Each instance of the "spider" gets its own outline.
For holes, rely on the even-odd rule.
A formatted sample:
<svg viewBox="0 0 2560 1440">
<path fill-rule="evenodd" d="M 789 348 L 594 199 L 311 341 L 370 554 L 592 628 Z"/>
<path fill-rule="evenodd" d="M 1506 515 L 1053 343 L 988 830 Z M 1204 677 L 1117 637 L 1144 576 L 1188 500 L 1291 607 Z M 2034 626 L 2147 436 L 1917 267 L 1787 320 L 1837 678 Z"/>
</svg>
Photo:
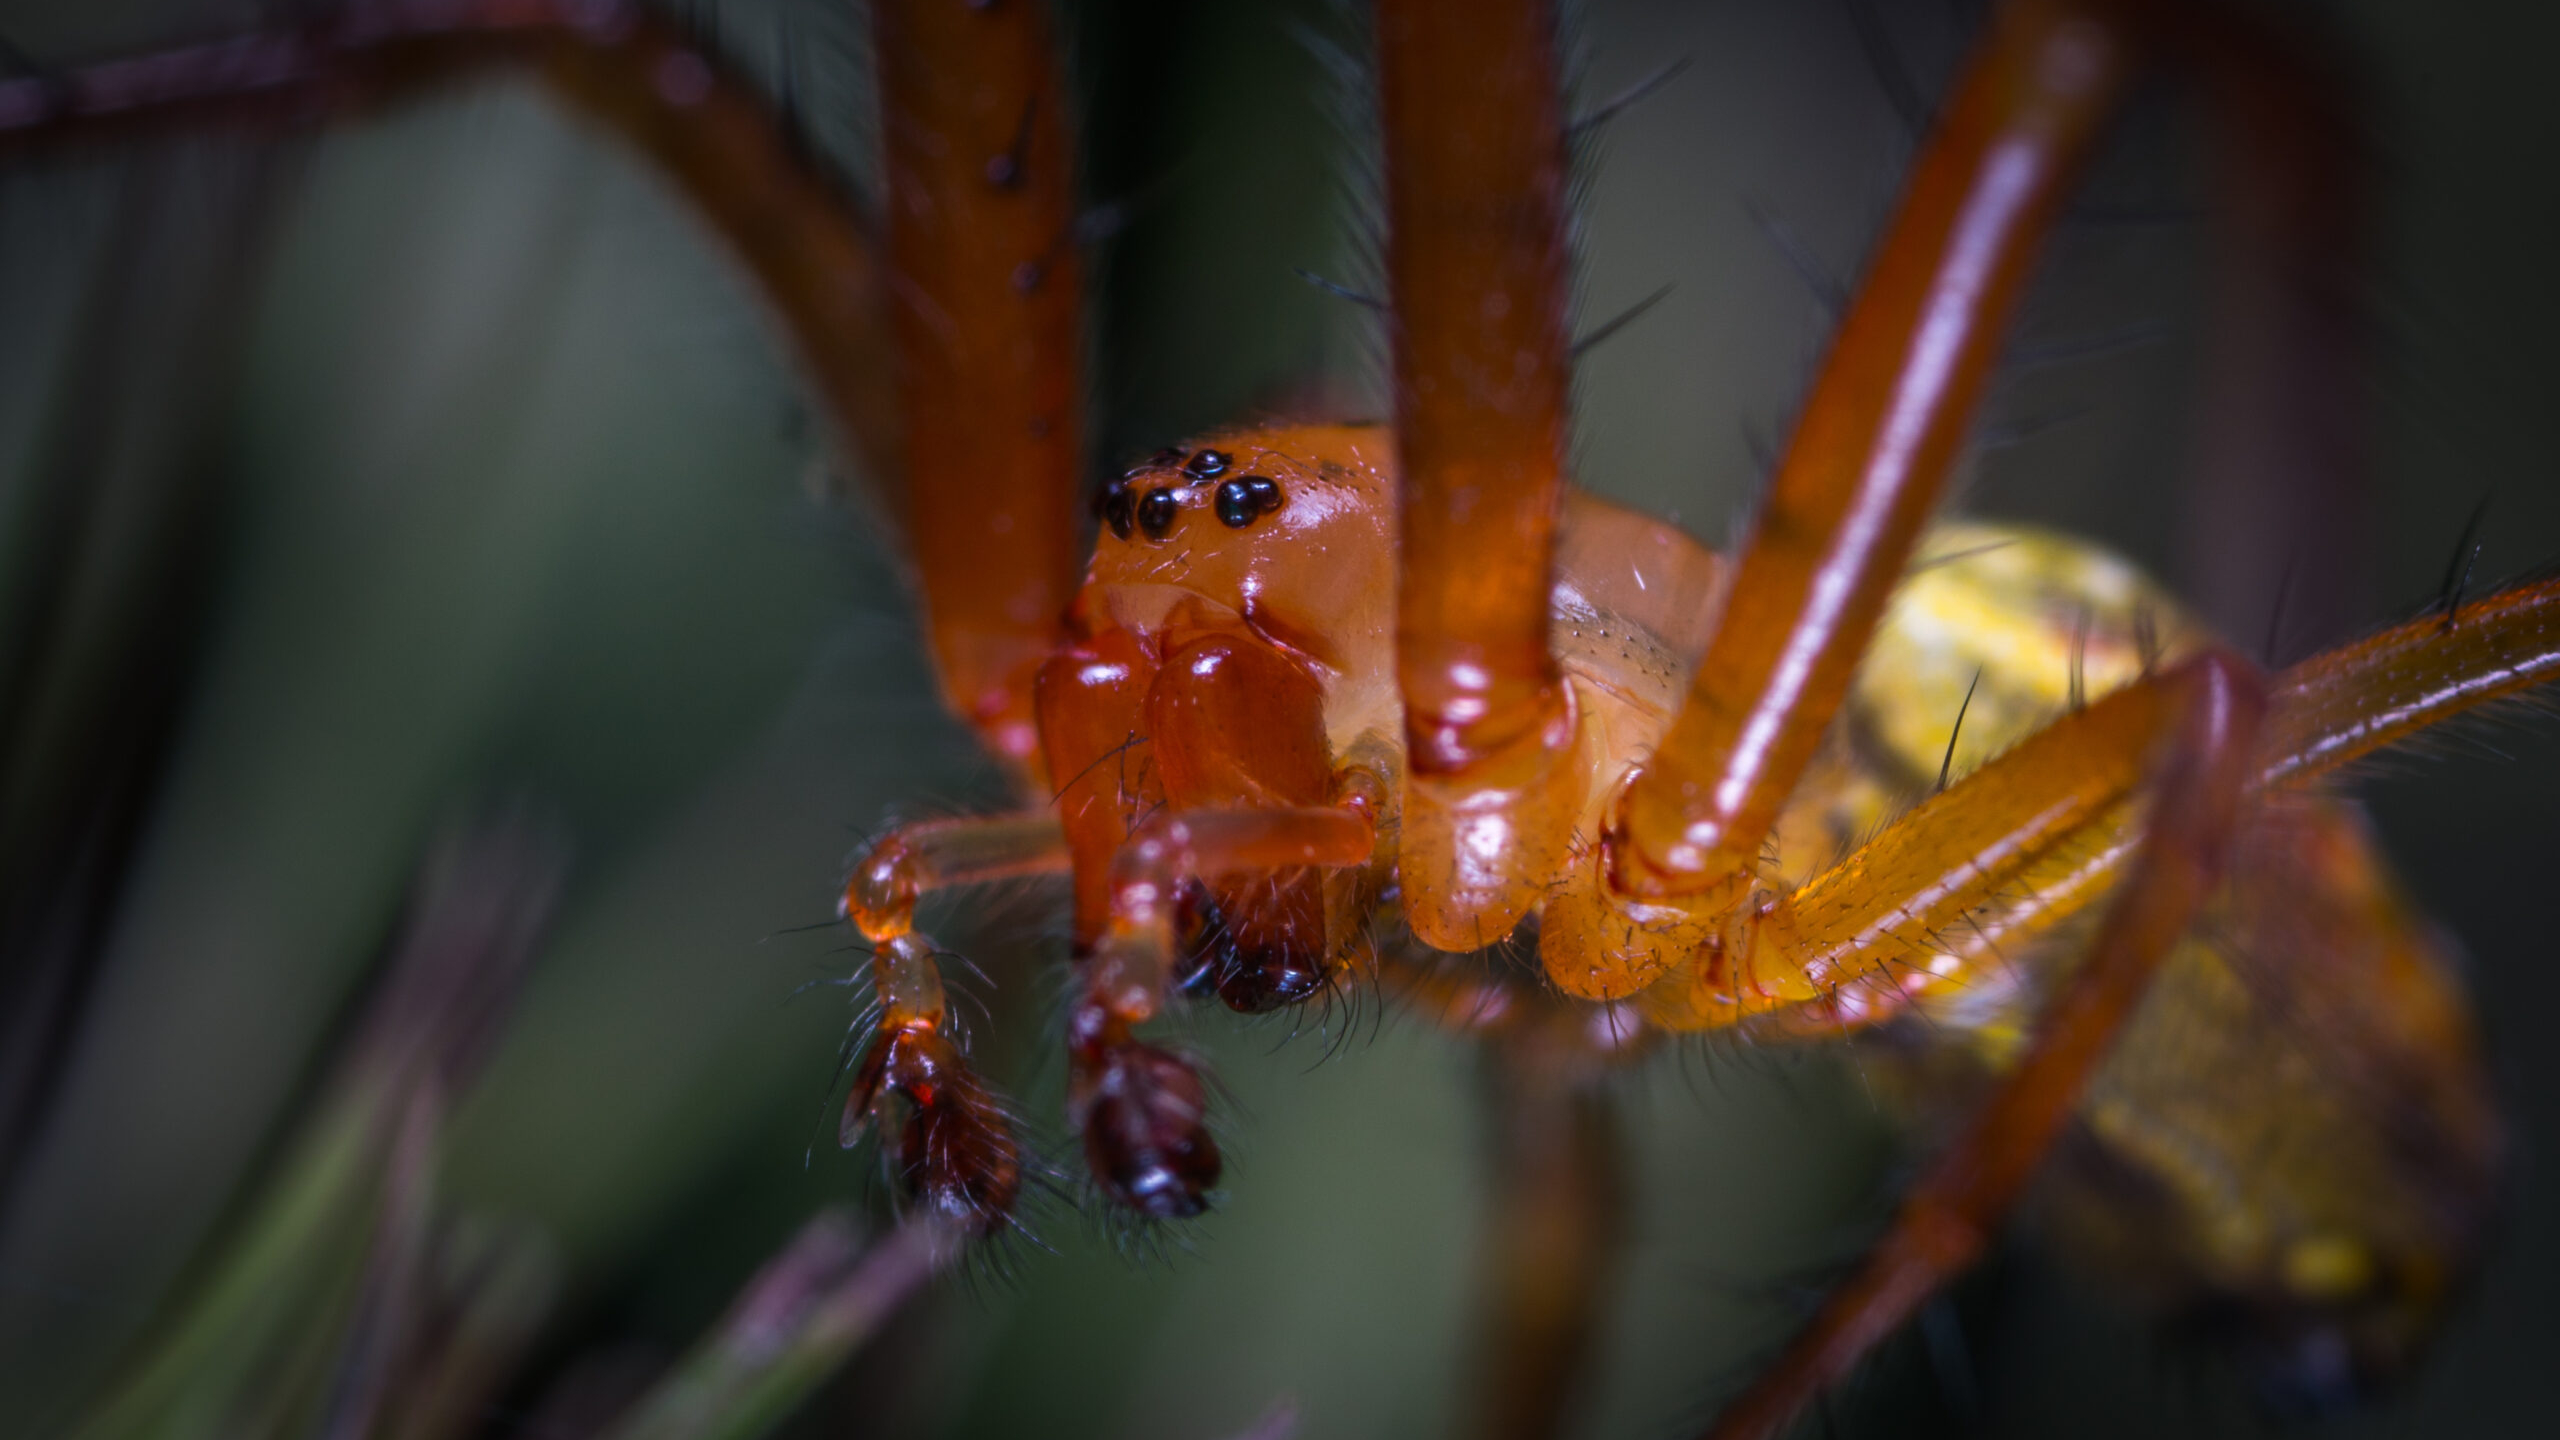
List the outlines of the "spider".
<svg viewBox="0 0 2560 1440">
<path fill-rule="evenodd" d="M 193 94 L 35 88 L 21 126 L 162 120 L 155 106 L 272 104 L 307 78 L 380 94 L 511 48 L 677 173 L 775 293 L 849 441 L 881 470 L 901 470 L 946 694 L 1040 802 L 1018 816 L 903 829 L 863 857 L 847 908 L 873 943 L 881 1013 L 847 1109 L 849 1130 L 885 1122 L 918 1198 L 982 1229 L 1004 1222 L 1020 1178 L 1004 1116 L 947 1035 L 935 949 L 910 923 L 920 892 L 1007 875 L 1072 870 L 1081 958 L 1069 1038 L 1073 1110 L 1095 1181 L 1116 1204 L 1168 1217 L 1197 1211 L 1218 1175 L 1200 1075 L 1144 1029 L 1183 984 L 1248 1011 L 1301 1002 L 1342 973 L 1387 905 L 1425 952 L 1482 950 L 1535 916 L 1548 978 L 1607 1022 L 1577 1027 L 1602 1052 L 1650 1029 L 1864 1027 L 1953 997 L 2077 910 L 2103 913 L 2086 961 L 2033 1050 L 1955 1153 L 1917 1192 L 1895 1236 L 1734 1426 L 1774 1423 L 1981 1246 L 2156 964 L 2197 916 L 2259 797 L 2543 675 L 2542 588 L 2479 597 L 2276 676 L 2208 642 L 2162 644 L 2167 603 L 2122 606 L 2121 623 L 2036 624 L 2045 612 L 2100 609 L 2102 566 L 2085 551 L 2006 534 L 1924 551 L 1920 532 L 2034 243 L 2141 47 L 2226 55 L 2212 22 L 2164 40 L 2110 7 L 2011 5 L 1994 24 L 1861 296 L 1750 542 L 1731 564 L 1563 488 L 1562 119 L 1538 16 L 1410 37 L 1395 6 L 1383 18 L 1397 429 L 1263 429 L 1204 436 L 1129 470 L 1096 499 L 1103 538 L 1077 583 L 1076 215 L 1048 42 L 1022 6 L 886 8 L 881 19 L 890 165 L 886 266 L 761 127 L 761 108 L 683 39 L 620 9 L 491 3 L 367 8 L 301 50 L 243 51 L 125 80 L 215 83 Z M 2016 746 L 1959 770 L 1951 739 L 1939 792 L 1827 869 L 1770 840 L 1794 825 L 1857 832 L 1879 818 L 1797 814 L 1855 802 L 1863 765 L 1824 748 L 1893 587 L 1916 558 L 1970 604 L 2071 653 L 2069 714 L 2025 739 L 1998 701 L 2053 674 L 1991 654 L 1978 729 Z M 2321 917 L 2358 909 L 2395 954 L 2426 949 L 2383 900 L 2350 821 L 2310 818 L 2288 856 L 2338 851 L 2335 869 L 2307 875 Z M 1378 967 L 1463 1024 L 1488 1023 L 1446 965 L 1391 946 Z M 2437 699 L 2390 730 L 2367 725 L 2412 683 Z M 2009 869 L 1948 838 L 1980 830 L 2006 841 Z"/>
</svg>

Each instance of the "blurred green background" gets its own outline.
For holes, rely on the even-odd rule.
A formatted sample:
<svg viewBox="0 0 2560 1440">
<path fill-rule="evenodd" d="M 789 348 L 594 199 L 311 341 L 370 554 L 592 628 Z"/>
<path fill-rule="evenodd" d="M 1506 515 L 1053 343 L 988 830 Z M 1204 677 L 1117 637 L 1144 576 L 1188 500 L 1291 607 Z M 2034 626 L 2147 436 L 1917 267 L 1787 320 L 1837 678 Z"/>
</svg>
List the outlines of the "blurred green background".
<svg viewBox="0 0 2560 1440">
<path fill-rule="evenodd" d="M 481 1420 L 492 1435 L 565 1433 L 681 1350 L 815 1207 L 882 1201 L 871 1168 L 822 1142 L 844 992 L 799 987 L 853 968 L 827 918 L 846 852 L 886 819 L 996 804 L 999 779 L 936 707 L 889 533 L 834 460 L 751 289 L 657 179 L 521 85 L 491 82 L 314 136 L 187 135 L 0 166 L 0 673 L 11 800 L 77 819 L 54 850 L 10 856 L 101 905 L 9 993 L 0 1221 L 0 1433 L 49 1434 L 207 1271 L 314 1101 L 432 840 L 461 815 L 529 806 L 571 855 L 554 928 L 443 1139 L 440 1213 L 508 1240 L 543 1319 Z M 1182 1022 L 1229 1091 L 1228 1203 L 1134 1260 L 1106 1224 L 1055 1205 L 1002 1279 L 938 1287 L 797 1420 L 795 1433 L 1210 1438 L 1292 1403 L 1309 1437 L 1443 1434 L 1460 1412 L 1484 1168 L 1468 1049 L 1396 1017 L 1345 1046 L 1208 1012 Z M 1671 295 L 1580 367 L 1581 478 L 1723 542 L 1824 343 L 1824 289 L 1854 276 L 1912 146 L 1872 39 L 1926 102 L 1955 63 L 1977 5 L 1593 1 L 1574 7 L 1586 101 L 1689 64 L 1608 127 L 1588 172 L 1581 243 L 1586 328 L 1666 284 Z M 1097 465 L 1260 413 L 1378 413 L 1371 319 L 1291 272 L 1364 280 L 1355 116 L 1323 55 L 1359 28 L 1331 3 L 1094 4 L 1068 6 L 1094 198 L 1120 209 L 1094 305 Z M 2560 16 L 2531 4 L 2362 2 L 2315 12 L 2361 69 L 2376 156 L 2377 457 L 2366 621 L 2431 598 L 2474 503 L 2492 494 L 2481 575 L 2504 576 L 2560 554 L 2560 498 L 2545 421 L 2560 390 L 2560 126 L 2545 92 Z M 1676 1434 L 1785 1327 L 1807 1279 L 1851 1251 L 1901 1171 L 1891 1129 L 1837 1056 L 1723 1049 L 1663 1058 L 1621 1089 L 1636 1173 L 1625 1268 L 1575 1434 Z M 2071 525 L 2176 578 L 2214 499 L 2182 490 L 2212 230 L 2190 110 L 2161 88 L 2139 101 L 2037 284 L 2021 346 L 2140 339 L 2006 373 L 1964 483 L 1969 508 Z M 2540 1157 L 2560 1127 L 2560 1001 L 2541 890 L 2560 845 L 2560 743 L 2530 724 L 2389 768 L 2365 785 L 2413 887 L 2469 949 L 2520 1152 L 2508 1220 L 2471 1301 L 2408 1394 L 2335 1434 L 2507 1434 L 2535 1428 L 2560 1319 L 2560 1238 Z M 2018 1247 L 1962 1297 L 1972 1408 L 1916 1343 L 1899 1343 L 1837 1410 L 1857 1433 L 2249 1433 L 2235 1386 Z M 863 14 L 849 0 L 695 6 L 724 53 L 797 98 L 822 149 L 864 171 Z M 1057 1148 L 1054 897 L 1033 893 L 928 921 L 996 976 L 990 1064 Z M 235 30 L 288 7 L 180 0 L 4 1 L 0 37 L 43 65 Z"/>
</svg>

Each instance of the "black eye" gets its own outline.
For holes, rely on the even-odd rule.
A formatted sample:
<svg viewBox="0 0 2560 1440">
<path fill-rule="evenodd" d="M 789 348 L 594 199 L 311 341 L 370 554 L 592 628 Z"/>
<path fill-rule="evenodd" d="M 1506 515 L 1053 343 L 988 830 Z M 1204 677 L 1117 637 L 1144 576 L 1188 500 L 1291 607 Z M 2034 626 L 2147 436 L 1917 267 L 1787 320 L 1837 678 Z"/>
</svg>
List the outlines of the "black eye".
<svg viewBox="0 0 2560 1440">
<path fill-rule="evenodd" d="M 1192 455 L 1183 467 L 1183 473 L 1196 483 L 1214 479 L 1228 470 L 1232 463 L 1231 457 L 1225 453 L 1212 449 L 1204 449 Z"/>
<path fill-rule="evenodd" d="M 1159 487 L 1148 491 L 1137 503 L 1136 510 L 1137 523 L 1151 539 L 1162 539 L 1175 522 L 1177 507 L 1172 491 Z"/>
<path fill-rule="evenodd" d="M 1284 497 L 1276 482 L 1267 477 L 1259 475 L 1247 475 L 1239 482 L 1244 488 L 1256 515 L 1276 510 L 1282 503 Z"/>
<path fill-rule="evenodd" d="M 1122 540 L 1128 539 L 1131 533 L 1135 500 L 1130 487 L 1125 482 L 1113 482 L 1103 493 L 1101 499 L 1101 514 L 1114 534 Z"/>
<path fill-rule="evenodd" d="M 1244 481 L 1231 480 L 1219 485 L 1214 498 L 1214 510 L 1220 522 L 1230 528 L 1242 528 L 1250 524 L 1257 513 L 1248 485 Z"/>
</svg>

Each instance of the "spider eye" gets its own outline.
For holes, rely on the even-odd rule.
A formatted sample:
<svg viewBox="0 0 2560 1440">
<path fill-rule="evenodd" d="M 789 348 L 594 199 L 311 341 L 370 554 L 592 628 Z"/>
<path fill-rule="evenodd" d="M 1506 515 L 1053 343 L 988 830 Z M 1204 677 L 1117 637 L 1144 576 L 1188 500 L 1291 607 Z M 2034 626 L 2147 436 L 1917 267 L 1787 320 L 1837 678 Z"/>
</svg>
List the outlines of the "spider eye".
<svg viewBox="0 0 2560 1440">
<path fill-rule="evenodd" d="M 1171 490 L 1160 487 L 1148 491 L 1136 504 L 1136 521 L 1151 539 L 1163 539 L 1174 523 L 1179 509 Z"/>
<path fill-rule="evenodd" d="M 1130 537 L 1135 503 L 1131 489 L 1124 481 L 1114 481 L 1100 494 L 1098 511 L 1116 536 L 1125 541 Z"/>
<path fill-rule="evenodd" d="M 1243 528 L 1262 515 L 1280 507 L 1283 497 L 1277 483 L 1262 475 L 1248 475 L 1222 483 L 1215 494 L 1214 507 L 1219 520 L 1230 528 Z"/>
<path fill-rule="evenodd" d="M 1152 454 L 1144 466 L 1137 468 L 1167 468 L 1180 463 L 1184 457 L 1184 452 L 1176 447 L 1163 447 Z"/>
<path fill-rule="evenodd" d="M 1232 466 L 1232 459 L 1227 453 L 1212 449 L 1203 449 L 1192 455 L 1183 467 L 1183 473 L 1195 483 L 1211 480 L 1225 473 Z"/>
<path fill-rule="evenodd" d="M 1230 528 L 1242 528 L 1250 524 L 1258 515 L 1246 482 L 1231 480 L 1220 485 L 1216 491 L 1214 503 L 1215 512 L 1221 523 Z"/>
</svg>

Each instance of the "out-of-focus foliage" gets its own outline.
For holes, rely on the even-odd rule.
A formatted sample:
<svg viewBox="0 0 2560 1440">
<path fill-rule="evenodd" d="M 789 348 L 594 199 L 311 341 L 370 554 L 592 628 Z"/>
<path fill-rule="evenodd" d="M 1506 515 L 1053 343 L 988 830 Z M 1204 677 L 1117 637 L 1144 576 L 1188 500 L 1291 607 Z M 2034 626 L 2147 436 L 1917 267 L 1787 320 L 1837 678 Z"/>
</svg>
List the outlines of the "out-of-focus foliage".
<svg viewBox="0 0 2560 1440">
<path fill-rule="evenodd" d="M 852 969 L 827 919 L 843 853 L 885 817 L 990 802 L 997 778 L 936 709 L 886 530 L 844 487 L 752 292 L 653 177 L 519 86 L 492 82 L 317 135 L 197 135 L 0 165 L 0 920 L 0 1432 L 55 1434 L 174 1352 L 199 1333 L 256 1338 L 212 1304 L 280 1246 L 309 1279 L 260 1291 L 278 1364 L 363 1356 L 364 1244 L 291 1239 L 296 1205 L 375 1206 L 384 1133 L 343 1139 L 345 1086 L 423 858 L 455 819 L 521 799 L 541 808 L 569 858 L 545 940 L 435 1135 L 412 1310 L 450 1327 L 371 1434 L 588 1433 L 720 1319 L 740 1285 L 826 1204 L 883 1214 L 865 1166 L 816 1149 L 844 992 L 799 987 Z M 1138 1263 L 1061 1200 L 987 1284 L 947 1286 L 900 1316 L 798 1422 L 810 1433 L 1207 1436 L 1241 1431 L 1289 1395 L 1311 1436 L 1434 1434 L 1459 1413 L 1482 1169 L 1476 1079 L 1465 1047 L 1393 1017 L 1348 1045 L 1200 1016 L 1234 1126 L 1228 1203 Z M 1591 171 L 1582 237 L 1588 324 L 1671 282 L 1672 295 L 1583 365 L 1580 452 L 1587 481 L 1722 539 L 1828 330 L 1820 292 L 1851 276 L 1912 145 L 1844 5 L 1593 2 L 1578 8 L 1586 95 L 1608 95 L 1684 55 L 1690 67 L 1610 125 Z M 1072 7 L 1095 196 L 1123 210 L 1094 312 L 1103 461 L 1254 413 L 1362 403 L 1367 317 L 1289 273 L 1357 274 L 1321 37 L 1345 25 L 1328 0 L 1187 5 L 1098 0 Z M 2329 16 L 2368 67 L 2379 156 L 2376 615 L 2431 594 L 2472 503 L 2496 490 L 2480 574 L 2506 574 L 2560 550 L 2560 489 L 2548 476 L 2560 131 L 2543 94 L 2557 33 L 2534 7 L 2345 5 Z M 1654 1434 L 1716 1392 L 1876 1215 L 1893 1152 L 1853 1068 L 1722 1049 L 1663 1059 L 1624 1088 L 1636 1169 L 1625 1265 L 1581 1433 Z M 2212 496 L 2177 498 L 2209 226 L 2185 113 L 2168 93 L 2145 98 L 2038 286 L 2030 341 L 2157 330 L 2151 343 L 2011 373 L 1992 410 L 1966 503 L 2100 535 L 2177 580 L 2183 528 L 2213 524 Z M 2560 1124 L 2560 1075 L 2539 1035 L 2560 1011 L 2537 902 L 2559 832 L 2560 747 L 2528 728 L 2502 758 L 2397 764 L 2374 787 L 2388 842 L 2422 898 L 2472 949 L 2529 1162 L 2478 1295 L 2405 1405 L 2358 1431 L 2487 1431 L 2539 1412 L 2560 1244 L 2530 1152 Z M 1882 1434 L 1969 1423 L 2012 1434 L 2242 1427 L 2227 1385 L 2162 1383 L 2140 1328 L 2030 1261 L 1974 1283 L 1933 1332 L 1958 1344 L 1893 1350 L 1842 1420 Z M 692 7 L 860 175 L 862 19 L 848 0 Z M 1048 896 L 932 927 L 991 972 L 990 1068 L 1038 1121 L 1057 1113 Z M 4 1 L 1 64 L 65 62 L 289 14 L 245 0 Z M 1899 65 L 1932 94 L 1972 7 L 1871 4 Z M 325 1167 L 350 1153 L 378 1169 L 344 1190 Z M 231 1433 L 313 1433 L 303 1412 Z"/>
</svg>

